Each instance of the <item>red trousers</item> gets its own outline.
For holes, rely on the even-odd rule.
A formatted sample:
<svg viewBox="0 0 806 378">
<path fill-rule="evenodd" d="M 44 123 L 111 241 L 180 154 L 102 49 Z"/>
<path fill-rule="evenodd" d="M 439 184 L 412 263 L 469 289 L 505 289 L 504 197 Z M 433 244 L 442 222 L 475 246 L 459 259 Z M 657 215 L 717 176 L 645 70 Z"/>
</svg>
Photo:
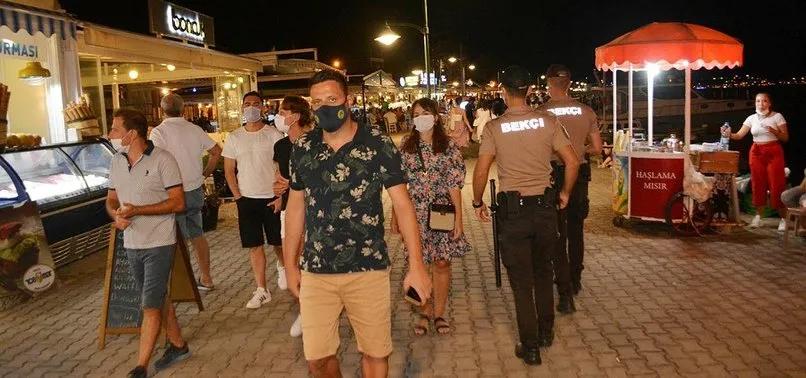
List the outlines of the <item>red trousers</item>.
<svg viewBox="0 0 806 378">
<path fill-rule="evenodd" d="M 785 207 L 781 199 L 781 194 L 786 186 L 784 153 L 780 143 L 774 143 L 760 144 L 754 143 L 751 148 L 749 154 L 749 161 L 751 176 L 752 198 L 754 206 L 761 207 L 767 205 L 767 191 L 769 190 L 771 208 L 778 209 Z"/>
</svg>

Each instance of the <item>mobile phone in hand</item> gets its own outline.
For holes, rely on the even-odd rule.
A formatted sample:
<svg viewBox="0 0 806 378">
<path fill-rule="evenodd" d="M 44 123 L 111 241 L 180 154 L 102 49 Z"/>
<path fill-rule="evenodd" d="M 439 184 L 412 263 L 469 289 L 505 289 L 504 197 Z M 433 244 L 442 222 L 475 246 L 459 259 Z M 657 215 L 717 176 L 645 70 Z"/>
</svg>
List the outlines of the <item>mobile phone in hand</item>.
<svg viewBox="0 0 806 378">
<path fill-rule="evenodd" d="M 416 306 L 422 306 L 423 304 L 422 300 L 419 294 L 413 287 L 409 287 L 405 296 L 404 297 L 405 300 Z"/>
</svg>

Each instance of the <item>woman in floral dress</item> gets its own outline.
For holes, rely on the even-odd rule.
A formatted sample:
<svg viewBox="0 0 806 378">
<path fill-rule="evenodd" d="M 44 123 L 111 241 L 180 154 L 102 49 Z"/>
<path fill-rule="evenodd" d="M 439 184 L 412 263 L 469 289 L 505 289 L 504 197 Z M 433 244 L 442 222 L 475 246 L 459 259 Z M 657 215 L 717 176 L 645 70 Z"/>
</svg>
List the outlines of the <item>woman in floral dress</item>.
<svg viewBox="0 0 806 378">
<path fill-rule="evenodd" d="M 466 168 L 458 146 L 447 135 L 440 119 L 436 101 L 422 97 L 412 105 L 412 115 L 414 127 L 411 132 L 402 142 L 401 150 L 404 167 L 409 179 L 408 189 L 416 210 L 425 264 L 433 266 L 433 313 L 425 308 L 413 330 L 418 336 L 428 333 L 429 320 L 433 317 L 436 333 L 443 334 L 451 332 L 451 326 L 444 316 L 446 310 L 448 293 L 451 277 L 451 259 L 465 255 L 471 248 L 463 232 L 461 197 L 461 190 L 464 184 Z M 456 217 L 453 232 L 431 231 L 428 224 L 429 207 L 431 203 L 453 205 Z M 398 233 L 397 223 L 393 213 L 391 219 L 393 233 Z"/>
<path fill-rule="evenodd" d="M 464 148 L 468 146 L 472 129 L 465 112 L 460 106 L 462 100 L 461 96 L 454 99 L 455 106 L 451 110 L 449 114 L 450 118 L 448 127 L 450 139 L 460 148 Z"/>
</svg>

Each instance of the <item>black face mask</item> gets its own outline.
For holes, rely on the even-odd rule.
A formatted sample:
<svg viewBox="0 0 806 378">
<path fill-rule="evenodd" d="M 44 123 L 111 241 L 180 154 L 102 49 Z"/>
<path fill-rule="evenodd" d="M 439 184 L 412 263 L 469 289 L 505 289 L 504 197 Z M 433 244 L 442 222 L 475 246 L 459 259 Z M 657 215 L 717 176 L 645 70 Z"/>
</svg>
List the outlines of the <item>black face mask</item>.
<svg viewBox="0 0 806 378">
<path fill-rule="evenodd" d="M 332 133 L 338 131 L 346 122 L 348 116 L 346 102 L 342 104 L 334 106 L 321 106 L 313 113 L 318 126 L 327 132 Z"/>
</svg>

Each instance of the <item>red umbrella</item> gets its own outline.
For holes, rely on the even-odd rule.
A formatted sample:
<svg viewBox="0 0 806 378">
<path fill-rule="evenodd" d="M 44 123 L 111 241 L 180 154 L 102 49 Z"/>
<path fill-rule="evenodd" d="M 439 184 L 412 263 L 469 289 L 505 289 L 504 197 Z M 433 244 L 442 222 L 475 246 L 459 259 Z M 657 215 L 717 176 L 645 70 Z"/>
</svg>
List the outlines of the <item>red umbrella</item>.
<svg viewBox="0 0 806 378">
<path fill-rule="evenodd" d="M 672 69 L 685 70 L 686 86 L 685 131 L 685 142 L 687 146 L 690 141 L 690 105 L 691 69 L 734 68 L 742 65 L 743 44 L 738 40 L 716 30 L 700 25 L 673 22 L 667 23 L 656 22 L 641 27 L 619 37 L 595 50 L 595 64 L 598 69 L 617 71 L 629 71 L 632 86 L 632 71 L 647 71 L 648 77 L 652 78 L 657 70 L 667 70 Z M 650 143 L 652 136 L 652 80 L 648 80 L 649 101 L 648 128 Z M 615 136 L 616 105 L 613 109 L 614 131 Z M 616 97 L 616 77 L 614 73 L 614 105 Z M 632 122 L 632 113 L 630 108 L 630 129 Z M 630 87 L 630 102 L 632 102 L 632 91 Z"/>
<path fill-rule="evenodd" d="M 733 68 L 742 65 L 743 44 L 738 40 L 723 33 L 704 26 L 684 23 L 660 23 L 656 22 L 644 26 L 621 36 L 595 50 L 595 63 L 597 68 L 602 70 L 625 69 L 642 69 L 648 64 L 656 64 L 661 71 L 673 68 L 682 70 L 688 67 L 692 69 Z"/>
</svg>

